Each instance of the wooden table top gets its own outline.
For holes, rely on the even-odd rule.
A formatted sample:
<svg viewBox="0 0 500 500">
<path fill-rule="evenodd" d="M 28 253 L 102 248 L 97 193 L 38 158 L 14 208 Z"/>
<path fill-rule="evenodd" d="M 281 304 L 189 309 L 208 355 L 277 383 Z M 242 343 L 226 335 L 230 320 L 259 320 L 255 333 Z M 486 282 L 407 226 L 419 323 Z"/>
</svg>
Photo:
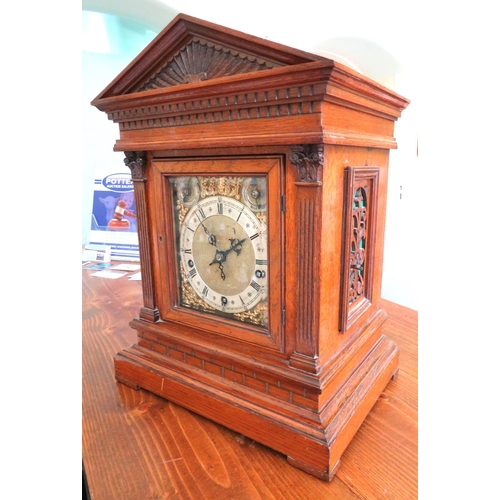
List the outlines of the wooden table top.
<svg viewBox="0 0 500 500">
<path fill-rule="evenodd" d="M 389 383 L 342 457 L 340 468 L 331 483 L 321 481 L 291 466 L 285 456 L 144 390 L 135 391 L 114 381 L 113 357 L 118 351 L 135 343 L 136 333 L 127 323 L 136 316 L 142 303 L 142 282 L 128 280 L 126 276 L 114 280 L 91 276 L 92 271 L 83 268 L 83 306 L 82 457 L 92 500 L 233 499 L 335 499 L 344 500 L 367 499 L 416 499 L 418 495 L 418 418 L 417 311 L 384 300 L 381 307 L 390 314 L 383 331 L 400 346 L 400 368 L 397 378 Z"/>
</svg>

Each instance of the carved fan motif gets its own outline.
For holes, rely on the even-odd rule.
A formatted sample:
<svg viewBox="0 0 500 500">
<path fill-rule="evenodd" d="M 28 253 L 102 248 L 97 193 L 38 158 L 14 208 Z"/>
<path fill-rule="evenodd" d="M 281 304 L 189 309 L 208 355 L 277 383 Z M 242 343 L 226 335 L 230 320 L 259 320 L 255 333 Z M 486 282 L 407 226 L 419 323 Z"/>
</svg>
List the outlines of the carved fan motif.
<svg viewBox="0 0 500 500">
<path fill-rule="evenodd" d="M 195 38 L 186 45 L 172 58 L 151 78 L 137 90 L 142 91 L 217 78 L 239 74 L 254 72 L 281 66 L 280 64 L 264 60 L 242 52 L 215 44 L 203 39 Z"/>
</svg>

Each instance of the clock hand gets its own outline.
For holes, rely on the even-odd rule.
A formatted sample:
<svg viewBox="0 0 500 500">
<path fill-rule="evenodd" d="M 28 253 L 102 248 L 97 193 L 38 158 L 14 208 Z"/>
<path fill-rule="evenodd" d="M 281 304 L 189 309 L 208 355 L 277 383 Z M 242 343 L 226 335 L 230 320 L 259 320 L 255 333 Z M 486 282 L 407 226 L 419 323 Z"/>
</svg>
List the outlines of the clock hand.
<svg viewBox="0 0 500 500">
<path fill-rule="evenodd" d="M 213 260 L 209 265 L 218 264 L 221 275 L 222 280 L 224 281 L 226 276 L 225 275 L 223 266 L 223 262 L 225 262 L 228 254 L 235 249 L 231 246 L 230 248 L 224 251 L 221 251 L 217 249 Z"/>
<path fill-rule="evenodd" d="M 234 238 L 229 238 L 230 244 L 230 248 L 224 251 L 220 251 L 216 246 L 216 253 L 214 258 L 210 265 L 217 264 L 219 265 L 219 269 L 221 272 L 221 276 L 224 281 L 225 279 L 225 275 L 223 267 L 223 262 L 225 262 L 227 256 L 231 251 L 235 251 L 238 257 L 242 249 L 242 245 L 246 240 L 246 238 L 242 239 Z"/>
<path fill-rule="evenodd" d="M 217 247 L 217 244 L 215 235 L 211 234 L 208 230 L 204 225 L 202 221 L 200 219 L 200 222 L 204 230 L 208 237 L 208 240 L 210 244 Z"/>
<path fill-rule="evenodd" d="M 242 245 L 246 240 L 246 238 L 245 238 L 241 240 L 237 238 L 230 238 L 229 241 L 230 241 L 231 249 L 235 251 L 238 257 L 242 249 Z"/>
</svg>

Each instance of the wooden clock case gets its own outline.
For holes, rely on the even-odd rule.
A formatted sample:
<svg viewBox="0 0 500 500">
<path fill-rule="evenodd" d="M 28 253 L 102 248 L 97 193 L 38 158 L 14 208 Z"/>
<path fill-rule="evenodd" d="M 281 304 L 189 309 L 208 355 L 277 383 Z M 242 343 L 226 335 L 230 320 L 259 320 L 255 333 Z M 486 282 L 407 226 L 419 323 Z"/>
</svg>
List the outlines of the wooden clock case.
<svg viewBox="0 0 500 500">
<path fill-rule="evenodd" d="M 387 314 L 379 308 L 380 300 L 389 149 L 395 148 L 394 123 L 410 101 L 334 61 L 180 14 L 176 17 L 124 71 L 91 103 L 119 125 L 120 135 L 113 149 L 125 153 L 125 163 L 131 170 L 136 200 L 144 305 L 130 326 L 138 331 L 137 343 L 115 355 L 115 379 L 134 388 L 144 388 L 285 454 L 291 464 L 324 480 L 331 480 L 339 465 L 341 455 L 398 367 L 398 347 L 381 332 Z M 179 305 L 178 281 L 165 179 L 174 174 L 240 175 L 256 173 L 267 176 L 269 199 L 269 329 L 263 333 L 248 325 L 186 309 Z"/>
</svg>

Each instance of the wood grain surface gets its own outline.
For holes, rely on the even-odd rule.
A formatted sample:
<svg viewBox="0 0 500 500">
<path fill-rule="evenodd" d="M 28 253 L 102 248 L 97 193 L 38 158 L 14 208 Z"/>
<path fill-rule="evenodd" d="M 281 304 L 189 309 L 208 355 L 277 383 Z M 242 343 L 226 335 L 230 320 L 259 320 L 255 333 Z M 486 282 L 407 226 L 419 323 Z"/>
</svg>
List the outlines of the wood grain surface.
<svg viewBox="0 0 500 500">
<path fill-rule="evenodd" d="M 400 368 L 396 379 L 389 383 L 342 457 L 340 468 L 331 483 L 319 480 L 291 466 L 283 455 L 143 390 L 135 391 L 114 380 L 113 357 L 118 351 L 135 343 L 137 333 L 127 325 L 138 313 L 142 304 L 141 281 L 130 281 L 125 277 L 113 280 L 91 276 L 92 271 L 83 269 L 83 305 L 82 456 L 92 500 L 203 499 L 340 499 L 417 499 L 418 446 L 417 312 L 384 300 L 381 307 L 390 314 L 383 331 L 400 346 Z"/>
</svg>

